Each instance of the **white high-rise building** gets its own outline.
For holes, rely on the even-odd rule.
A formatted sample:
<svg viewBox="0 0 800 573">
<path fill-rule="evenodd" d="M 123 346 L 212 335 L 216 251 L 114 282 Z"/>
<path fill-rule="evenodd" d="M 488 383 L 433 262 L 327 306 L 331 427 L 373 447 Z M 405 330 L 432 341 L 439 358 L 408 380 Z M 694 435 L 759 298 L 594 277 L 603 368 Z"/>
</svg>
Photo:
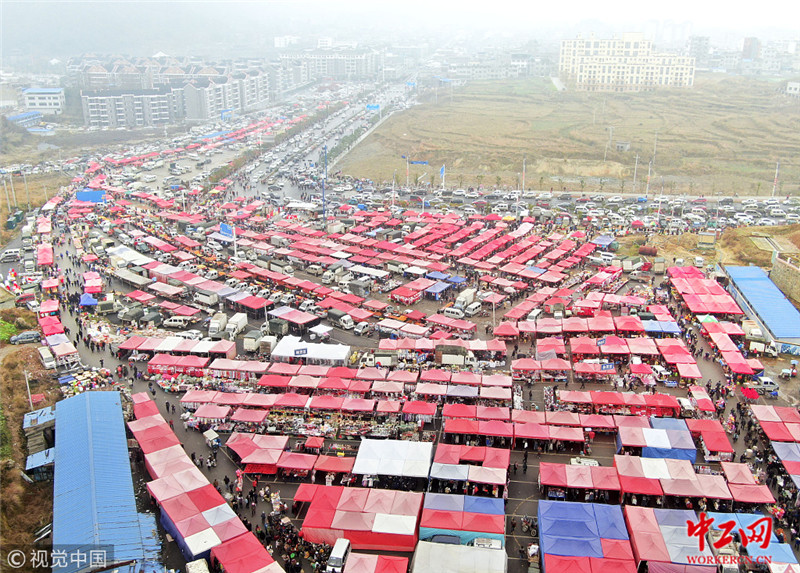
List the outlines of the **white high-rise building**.
<svg viewBox="0 0 800 573">
<path fill-rule="evenodd" d="M 687 88 L 693 86 L 695 70 L 695 58 L 678 54 L 654 52 L 651 41 L 645 39 L 643 34 L 625 34 L 620 38 L 609 39 L 581 38 L 562 41 L 559 64 L 559 72 L 562 79 L 578 90 L 587 91 L 627 92 L 649 91 L 662 88 Z"/>
</svg>

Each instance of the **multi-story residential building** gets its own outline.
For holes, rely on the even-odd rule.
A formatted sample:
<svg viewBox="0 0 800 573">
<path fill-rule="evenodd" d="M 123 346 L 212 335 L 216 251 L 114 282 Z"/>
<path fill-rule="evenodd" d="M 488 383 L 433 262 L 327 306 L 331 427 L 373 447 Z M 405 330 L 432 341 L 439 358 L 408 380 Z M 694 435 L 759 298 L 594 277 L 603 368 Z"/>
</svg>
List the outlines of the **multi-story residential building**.
<svg viewBox="0 0 800 573">
<path fill-rule="evenodd" d="M 260 109 L 266 106 L 270 100 L 270 83 L 268 73 L 257 72 L 239 73 L 226 77 L 218 77 L 192 81 L 186 84 L 183 89 L 186 121 L 204 121 L 221 117 L 224 112 L 243 113 Z"/>
<path fill-rule="evenodd" d="M 317 79 L 352 80 L 361 79 L 375 79 L 379 66 L 378 52 L 367 49 L 339 49 L 335 48 L 327 50 L 312 50 L 285 52 L 280 55 L 281 64 L 296 64 L 300 62 L 307 63 L 310 77 Z"/>
<path fill-rule="evenodd" d="M 580 38 L 562 41 L 559 64 L 559 71 L 563 80 L 571 84 L 578 90 L 591 91 L 630 92 L 647 91 L 663 88 L 689 88 L 694 84 L 695 62 L 693 57 L 667 53 L 654 52 L 651 41 L 645 39 L 643 34 L 625 34 L 620 38 L 608 39 Z"/>
<path fill-rule="evenodd" d="M 22 92 L 24 106 L 27 111 L 38 111 L 46 115 L 60 115 L 63 111 L 65 104 L 65 96 L 63 88 L 26 88 Z"/>
<path fill-rule="evenodd" d="M 84 121 L 87 127 L 114 129 L 121 128 L 155 127 L 170 124 L 183 116 L 182 91 L 166 88 L 143 90 L 105 90 L 97 92 L 81 92 Z"/>
</svg>

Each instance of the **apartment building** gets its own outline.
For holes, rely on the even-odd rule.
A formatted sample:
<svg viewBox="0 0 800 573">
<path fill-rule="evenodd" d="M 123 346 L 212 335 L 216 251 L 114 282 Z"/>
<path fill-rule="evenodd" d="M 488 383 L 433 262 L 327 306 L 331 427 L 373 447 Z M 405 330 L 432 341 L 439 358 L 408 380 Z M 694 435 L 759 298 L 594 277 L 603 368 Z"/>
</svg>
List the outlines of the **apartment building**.
<svg viewBox="0 0 800 573">
<path fill-rule="evenodd" d="M 105 90 L 97 92 L 85 91 L 81 93 L 84 121 L 86 126 L 103 129 L 154 127 L 170 124 L 183 117 L 183 100 L 181 91 L 166 88 L 143 90 Z"/>
<path fill-rule="evenodd" d="M 620 38 L 606 39 L 580 38 L 562 41 L 559 62 L 559 72 L 562 79 L 576 89 L 584 91 L 628 92 L 649 91 L 664 88 L 689 88 L 694 84 L 695 60 L 692 56 L 655 52 L 651 42 L 641 34 L 625 34 Z"/>
<path fill-rule="evenodd" d="M 23 101 L 24 106 L 27 111 L 38 111 L 45 115 L 60 115 L 63 111 L 65 104 L 65 96 L 63 88 L 27 88 L 22 91 Z"/>
</svg>

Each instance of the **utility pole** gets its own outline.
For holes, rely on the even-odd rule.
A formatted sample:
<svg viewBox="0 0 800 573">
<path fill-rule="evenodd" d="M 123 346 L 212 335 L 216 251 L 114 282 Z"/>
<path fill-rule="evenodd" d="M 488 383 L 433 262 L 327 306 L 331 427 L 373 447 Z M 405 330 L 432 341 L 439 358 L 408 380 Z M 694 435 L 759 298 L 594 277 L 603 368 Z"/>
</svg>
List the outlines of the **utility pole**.
<svg viewBox="0 0 800 573">
<path fill-rule="evenodd" d="M 637 152 L 635 159 L 635 164 L 633 178 L 633 192 L 635 195 L 636 191 L 637 176 L 638 162 L 639 156 Z"/>
<path fill-rule="evenodd" d="M 28 372 L 27 370 L 23 370 L 25 380 L 26 384 L 27 393 L 29 402 L 30 410 L 33 410 L 33 406 L 32 399 L 29 382 L 29 377 Z"/>
<path fill-rule="evenodd" d="M 654 150 L 653 153 L 652 163 L 655 164 L 657 147 L 658 137 L 658 130 L 655 130 Z"/>
<path fill-rule="evenodd" d="M 649 195 L 649 189 L 651 174 L 652 162 L 651 160 L 648 164 L 648 172 L 646 186 L 646 196 Z"/>
<path fill-rule="evenodd" d="M 5 177 L 3 179 L 3 186 L 4 188 L 7 201 L 8 209 L 9 214 L 11 214 L 11 204 L 10 197 L 9 195 Z"/>
<path fill-rule="evenodd" d="M 11 173 L 9 177 L 12 193 L 15 208 L 18 208 L 18 204 L 14 186 L 13 181 L 13 173 Z"/>
<path fill-rule="evenodd" d="M 27 182 L 26 175 L 24 171 L 22 171 L 22 174 L 27 197 L 27 210 L 30 211 L 31 209 L 31 205 L 29 189 Z"/>
<path fill-rule="evenodd" d="M 777 165 L 776 163 L 776 168 L 774 180 L 772 193 L 772 197 L 774 197 L 776 193 L 778 184 L 779 170 L 780 163 L 778 159 Z"/>
<path fill-rule="evenodd" d="M 324 149 L 324 175 L 322 189 L 323 231 L 327 232 L 327 224 L 326 203 L 326 199 L 325 192 L 327 180 L 328 172 L 328 155 L 327 144 L 325 144 Z"/>
<path fill-rule="evenodd" d="M 614 130 L 613 126 L 608 126 L 607 129 L 609 132 L 609 140 L 607 141 L 604 153 L 604 160 L 602 161 L 606 162 L 607 152 L 611 144 L 613 137 L 613 130 Z"/>
</svg>

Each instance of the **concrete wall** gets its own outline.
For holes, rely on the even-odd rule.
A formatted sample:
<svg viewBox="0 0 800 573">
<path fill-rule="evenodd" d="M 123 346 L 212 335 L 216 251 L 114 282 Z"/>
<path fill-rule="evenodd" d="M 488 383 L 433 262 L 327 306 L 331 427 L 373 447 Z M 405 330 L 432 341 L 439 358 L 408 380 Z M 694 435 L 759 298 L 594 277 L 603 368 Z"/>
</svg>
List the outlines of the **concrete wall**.
<svg viewBox="0 0 800 573">
<path fill-rule="evenodd" d="M 782 257 L 775 251 L 772 258 L 772 267 L 769 276 L 778 287 L 786 296 L 795 301 L 800 301 L 800 268 L 791 262 Z"/>
</svg>

